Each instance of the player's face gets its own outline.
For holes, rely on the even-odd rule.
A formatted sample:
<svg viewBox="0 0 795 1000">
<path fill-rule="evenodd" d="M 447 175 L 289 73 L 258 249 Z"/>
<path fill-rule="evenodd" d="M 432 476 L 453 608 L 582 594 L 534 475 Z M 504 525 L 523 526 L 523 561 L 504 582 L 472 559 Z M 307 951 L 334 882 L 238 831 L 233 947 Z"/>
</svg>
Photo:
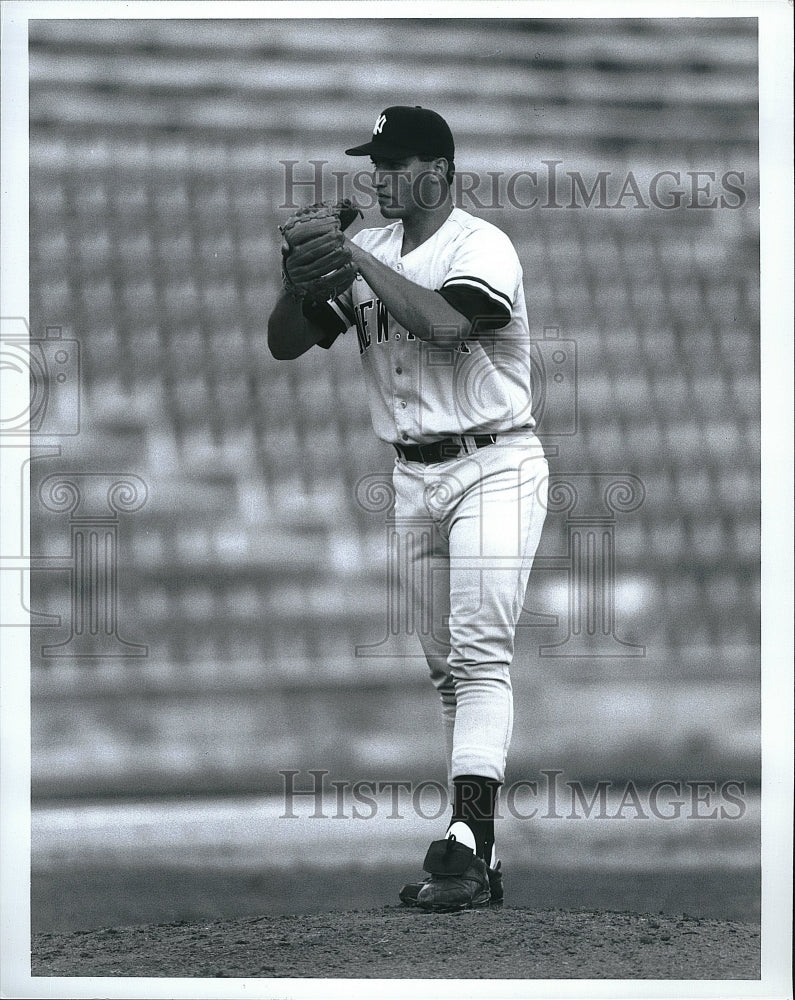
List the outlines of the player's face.
<svg viewBox="0 0 795 1000">
<path fill-rule="evenodd" d="M 430 208 L 438 207 L 438 185 L 434 181 L 434 176 L 429 164 L 415 156 L 403 159 L 373 159 L 373 185 L 377 195 L 381 214 L 387 218 L 405 218 Z"/>
</svg>

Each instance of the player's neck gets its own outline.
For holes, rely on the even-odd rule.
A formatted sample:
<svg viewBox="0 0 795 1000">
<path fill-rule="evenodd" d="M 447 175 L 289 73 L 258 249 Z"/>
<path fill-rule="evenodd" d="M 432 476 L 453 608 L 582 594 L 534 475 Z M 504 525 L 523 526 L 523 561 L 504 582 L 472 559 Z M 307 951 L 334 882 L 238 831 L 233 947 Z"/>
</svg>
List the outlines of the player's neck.
<svg viewBox="0 0 795 1000">
<path fill-rule="evenodd" d="M 448 219 L 454 207 L 452 201 L 448 199 L 436 209 L 425 211 L 419 211 L 402 219 L 404 231 L 401 254 L 405 255 L 415 249 L 435 234 Z"/>
</svg>

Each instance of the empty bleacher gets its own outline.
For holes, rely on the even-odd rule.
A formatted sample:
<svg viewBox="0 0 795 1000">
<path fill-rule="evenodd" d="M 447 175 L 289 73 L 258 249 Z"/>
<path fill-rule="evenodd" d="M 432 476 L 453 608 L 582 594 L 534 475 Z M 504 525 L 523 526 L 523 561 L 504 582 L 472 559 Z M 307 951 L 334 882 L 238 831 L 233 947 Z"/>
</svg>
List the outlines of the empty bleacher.
<svg viewBox="0 0 795 1000">
<path fill-rule="evenodd" d="M 754 650 L 759 643 L 759 335 L 755 21 L 740 18 L 592 20 L 328 20 L 37 20 L 30 28 L 31 327 L 39 335 L 51 324 L 81 341 L 83 431 L 63 449 L 63 464 L 72 469 L 121 469 L 139 474 L 150 488 L 147 505 L 120 522 L 121 617 L 130 638 L 150 645 L 149 662 L 138 667 L 94 664 L 90 673 L 34 659 L 37 691 L 89 690 L 106 674 L 109 685 L 225 687 L 351 681 L 355 645 L 373 641 L 384 627 L 385 516 L 366 512 L 354 497 L 363 476 L 391 470 L 391 453 L 373 434 L 352 338 L 291 363 L 275 363 L 266 351 L 265 322 L 278 287 L 278 223 L 284 219 L 285 161 L 297 160 L 296 177 L 312 177 L 309 160 L 326 159 L 328 171 L 352 169 L 341 150 L 367 133 L 379 109 L 393 103 L 426 103 L 447 115 L 457 138 L 459 170 L 544 171 L 543 160 L 556 159 L 590 183 L 605 169 L 618 187 L 630 169 L 640 181 L 660 170 L 679 171 L 688 194 L 687 171 L 742 172 L 747 201 L 735 209 L 569 208 L 567 187 L 559 209 L 503 207 L 485 214 L 509 233 L 522 257 L 532 336 L 553 325 L 578 346 L 577 434 L 547 438 L 553 472 L 626 471 L 642 478 L 647 493 L 641 509 L 616 519 L 617 569 L 645 598 L 616 608 L 621 630 L 669 658 L 701 648 L 705 666 L 732 650 Z M 34 573 L 35 609 L 69 615 L 64 573 Z M 68 529 L 56 515 L 33 509 L 33 547 L 68 548 Z M 565 546 L 564 520 L 550 516 L 540 554 L 559 555 Z M 528 605 L 541 612 L 554 587 L 552 574 L 539 573 Z M 382 682 L 384 664 L 361 661 L 356 676 Z M 51 467 L 34 462 L 34 485 Z"/>
</svg>

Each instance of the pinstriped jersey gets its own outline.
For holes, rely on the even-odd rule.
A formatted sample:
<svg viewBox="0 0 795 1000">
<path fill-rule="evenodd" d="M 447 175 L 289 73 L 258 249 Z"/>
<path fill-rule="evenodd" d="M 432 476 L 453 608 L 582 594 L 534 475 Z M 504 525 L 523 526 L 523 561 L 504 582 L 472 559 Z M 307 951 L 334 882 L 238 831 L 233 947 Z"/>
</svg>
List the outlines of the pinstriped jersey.
<svg viewBox="0 0 795 1000">
<path fill-rule="evenodd" d="M 388 443 L 426 443 L 453 435 L 505 432 L 518 427 L 532 426 L 530 374 L 531 370 L 530 341 L 520 262 L 510 239 L 495 226 L 455 207 L 445 222 L 428 240 L 403 256 L 403 225 L 401 220 L 381 228 L 359 231 L 352 241 L 414 283 L 434 290 L 473 289 L 484 294 L 509 317 L 505 326 L 454 345 L 422 341 L 394 320 L 386 307 L 361 276 L 331 305 L 347 327 L 356 329 L 373 425 L 377 436 Z"/>
</svg>

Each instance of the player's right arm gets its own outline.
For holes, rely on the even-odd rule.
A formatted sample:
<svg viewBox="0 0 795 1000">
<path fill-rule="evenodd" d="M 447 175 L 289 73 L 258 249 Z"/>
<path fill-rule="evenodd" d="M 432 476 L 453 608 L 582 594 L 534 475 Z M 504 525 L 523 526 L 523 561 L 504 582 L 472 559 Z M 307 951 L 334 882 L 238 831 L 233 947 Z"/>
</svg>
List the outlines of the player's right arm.
<svg viewBox="0 0 795 1000">
<path fill-rule="evenodd" d="M 299 357 L 315 345 L 328 348 L 340 333 L 344 332 L 346 325 L 332 307 L 327 304 L 311 305 L 297 301 L 289 294 L 282 292 L 269 318 L 267 330 L 269 351 L 276 360 L 291 360 Z"/>
</svg>

